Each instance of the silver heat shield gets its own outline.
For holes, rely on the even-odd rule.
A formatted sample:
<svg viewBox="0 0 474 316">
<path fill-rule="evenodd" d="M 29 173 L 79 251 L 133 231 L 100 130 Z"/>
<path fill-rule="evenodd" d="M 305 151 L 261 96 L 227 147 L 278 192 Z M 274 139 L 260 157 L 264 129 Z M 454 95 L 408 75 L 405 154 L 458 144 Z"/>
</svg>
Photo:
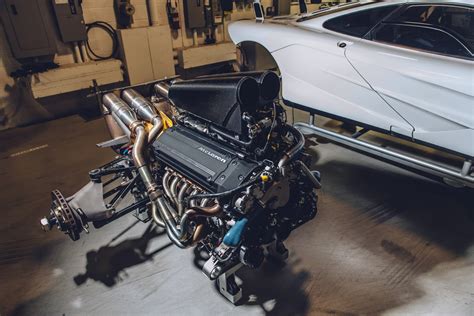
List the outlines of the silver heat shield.
<svg viewBox="0 0 474 316">
<path fill-rule="evenodd" d="M 102 220 L 110 218 L 113 214 L 113 208 L 108 208 L 105 204 L 103 196 L 104 196 L 103 184 L 90 181 L 90 182 L 83 187 L 72 196 L 67 199 L 70 206 L 75 210 L 79 209 L 82 211 L 89 221 L 95 221 Z"/>
</svg>

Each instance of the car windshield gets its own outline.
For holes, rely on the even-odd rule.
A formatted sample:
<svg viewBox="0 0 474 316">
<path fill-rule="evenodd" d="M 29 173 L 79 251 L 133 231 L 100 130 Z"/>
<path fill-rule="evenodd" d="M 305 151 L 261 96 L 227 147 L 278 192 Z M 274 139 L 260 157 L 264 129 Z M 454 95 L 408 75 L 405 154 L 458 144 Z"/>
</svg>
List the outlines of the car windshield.
<svg viewBox="0 0 474 316">
<path fill-rule="evenodd" d="M 321 8 L 321 9 L 311 12 L 297 20 L 297 22 L 301 22 L 306 21 L 310 19 L 316 18 L 327 15 L 332 14 L 359 7 L 370 4 L 371 4 L 378 1 L 366 1 L 362 2 L 356 1 L 357 2 L 345 3 L 333 6 Z"/>
</svg>

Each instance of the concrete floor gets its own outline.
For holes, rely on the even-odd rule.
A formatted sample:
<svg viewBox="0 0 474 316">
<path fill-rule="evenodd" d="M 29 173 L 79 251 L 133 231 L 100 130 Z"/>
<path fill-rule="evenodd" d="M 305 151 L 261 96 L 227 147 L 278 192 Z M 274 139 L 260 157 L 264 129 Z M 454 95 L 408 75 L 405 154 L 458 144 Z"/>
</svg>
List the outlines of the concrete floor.
<svg viewBox="0 0 474 316">
<path fill-rule="evenodd" d="M 57 231 L 42 233 L 37 220 L 49 209 L 51 189 L 59 188 L 66 194 L 72 194 L 87 181 L 87 171 L 113 158 L 111 151 L 98 149 L 93 145 L 108 138 L 102 120 L 85 122 L 76 116 L 38 125 L 0 133 L 1 219 L 0 226 L 0 315 L 85 315 L 140 314 L 163 315 L 264 315 L 328 315 L 376 314 L 401 315 L 411 314 L 474 315 L 474 221 L 473 192 L 453 189 L 330 144 L 324 144 L 311 148 L 323 177 L 323 188 L 320 192 L 319 212 L 316 219 L 294 232 L 287 242 L 291 255 L 287 265 L 264 264 L 258 271 L 242 270 L 239 275 L 243 282 L 244 301 L 237 307 L 224 300 L 197 267 L 201 264 L 193 250 L 181 250 L 171 245 L 165 235 L 156 233 L 146 224 L 137 223 L 132 216 L 125 217 L 112 224 L 83 237 L 74 243 Z"/>
</svg>

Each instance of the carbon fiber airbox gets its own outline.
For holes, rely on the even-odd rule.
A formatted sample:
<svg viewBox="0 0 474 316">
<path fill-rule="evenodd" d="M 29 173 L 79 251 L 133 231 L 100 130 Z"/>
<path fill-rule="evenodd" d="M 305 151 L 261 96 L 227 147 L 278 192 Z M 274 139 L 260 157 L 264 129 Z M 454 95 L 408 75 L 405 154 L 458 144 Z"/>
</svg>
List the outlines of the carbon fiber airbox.
<svg viewBox="0 0 474 316">
<path fill-rule="evenodd" d="M 232 149 L 203 136 L 193 131 L 179 125 L 175 125 L 164 132 L 153 144 L 153 150 L 157 158 L 162 162 L 208 191 L 214 193 L 221 192 L 235 188 L 247 180 L 254 170 L 260 167 L 257 163 L 245 160 L 239 157 Z"/>
<path fill-rule="evenodd" d="M 246 124 L 242 119 L 242 114 L 247 111 L 251 116 L 257 109 L 257 102 L 259 99 L 259 87 L 257 82 L 254 78 L 247 76 L 242 77 L 214 78 L 206 78 L 174 82 L 169 89 L 169 97 L 176 107 L 190 114 L 215 125 L 223 129 L 240 135 L 246 132 Z"/>
</svg>

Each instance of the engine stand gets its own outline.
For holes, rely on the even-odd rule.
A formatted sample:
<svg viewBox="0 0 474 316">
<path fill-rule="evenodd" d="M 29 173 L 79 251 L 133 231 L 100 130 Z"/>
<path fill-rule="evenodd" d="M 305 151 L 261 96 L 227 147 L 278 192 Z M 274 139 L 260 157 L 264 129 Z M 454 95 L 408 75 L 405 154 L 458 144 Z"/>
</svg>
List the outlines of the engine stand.
<svg viewBox="0 0 474 316">
<path fill-rule="evenodd" d="M 242 263 L 236 265 L 224 273 L 220 275 L 216 281 L 218 287 L 221 294 L 232 303 L 235 304 L 242 298 L 242 289 L 237 285 L 236 280 L 235 272 L 239 270 L 242 266 Z"/>
</svg>

